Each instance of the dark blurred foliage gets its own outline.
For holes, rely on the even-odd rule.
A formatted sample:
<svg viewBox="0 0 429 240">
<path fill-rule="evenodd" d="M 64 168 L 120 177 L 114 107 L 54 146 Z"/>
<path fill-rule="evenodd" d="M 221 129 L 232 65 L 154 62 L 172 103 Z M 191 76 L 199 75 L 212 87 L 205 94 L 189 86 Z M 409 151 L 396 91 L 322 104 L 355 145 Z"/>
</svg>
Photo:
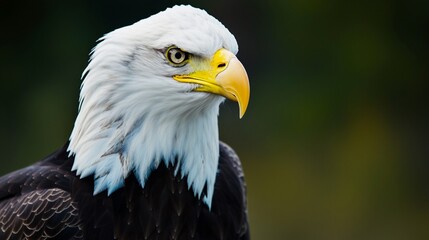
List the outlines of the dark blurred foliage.
<svg viewBox="0 0 429 240">
<path fill-rule="evenodd" d="M 235 148 L 241 157 L 248 182 L 248 200 L 253 239 L 429 239 L 429 126 L 428 97 L 429 83 L 429 1 L 322 1 L 318 0 L 238 1 L 194 1 L 186 2 L 205 9 L 221 21 L 235 34 L 240 46 L 239 57 L 247 68 L 251 80 L 252 94 L 248 111 L 243 120 L 238 120 L 238 112 L 235 103 L 226 103 L 222 108 L 220 119 L 220 137 Z M 182 1 L 4 1 L 0 2 L 1 20 L 0 68 L 2 113 L 1 122 L 1 174 L 35 162 L 63 144 L 68 139 L 77 111 L 80 75 L 87 63 L 88 55 L 96 40 L 105 33 L 158 12 Z"/>
</svg>

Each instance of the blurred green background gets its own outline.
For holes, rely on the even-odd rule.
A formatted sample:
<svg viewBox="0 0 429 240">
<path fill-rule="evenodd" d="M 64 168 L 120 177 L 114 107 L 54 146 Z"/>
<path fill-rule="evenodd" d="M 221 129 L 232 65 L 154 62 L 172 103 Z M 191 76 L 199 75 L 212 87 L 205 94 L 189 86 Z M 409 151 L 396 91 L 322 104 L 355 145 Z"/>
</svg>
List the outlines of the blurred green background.
<svg viewBox="0 0 429 240">
<path fill-rule="evenodd" d="M 185 2 L 204 9 L 224 23 L 237 38 L 240 48 L 239 57 L 248 70 L 252 89 L 250 105 L 244 119 L 239 120 L 236 104 L 227 103 L 222 107 L 220 119 L 220 138 L 235 148 L 242 160 L 248 185 L 248 200 L 252 239 L 429 239 L 429 115 L 428 111 L 429 69 L 429 1 L 342 1 L 338 0 L 234 1 L 193 1 Z M 0 96 L 2 109 L 0 146 L 1 150 L 0 175 L 37 161 L 65 143 L 71 131 L 77 112 L 80 76 L 87 63 L 88 54 L 98 38 L 116 28 L 130 24 L 182 1 L 27 1 L 1 1 L 0 75 L 2 92 Z"/>
</svg>

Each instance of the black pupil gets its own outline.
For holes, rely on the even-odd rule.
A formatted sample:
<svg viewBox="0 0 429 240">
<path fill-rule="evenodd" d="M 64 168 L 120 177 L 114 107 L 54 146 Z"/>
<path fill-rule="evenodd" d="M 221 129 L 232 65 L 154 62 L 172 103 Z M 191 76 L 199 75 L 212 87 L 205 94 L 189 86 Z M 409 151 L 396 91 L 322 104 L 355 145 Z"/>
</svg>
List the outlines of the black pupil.
<svg viewBox="0 0 429 240">
<path fill-rule="evenodd" d="M 176 52 L 175 55 L 174 55 L 177 60 L 180 60 L 182 56 L 182 53 L 180 52 Z"/>
</svg>

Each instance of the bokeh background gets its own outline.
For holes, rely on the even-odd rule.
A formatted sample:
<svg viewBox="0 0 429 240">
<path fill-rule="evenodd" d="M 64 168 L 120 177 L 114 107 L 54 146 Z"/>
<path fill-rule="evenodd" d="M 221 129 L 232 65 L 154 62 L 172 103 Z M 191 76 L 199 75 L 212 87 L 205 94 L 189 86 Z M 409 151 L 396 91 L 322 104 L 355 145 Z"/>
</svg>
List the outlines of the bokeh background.
<svg viewBox="0 0 429 240">
<path fill-rule="evenodd" d="M 206 10 L 221 21 L 235 34 L 240 46 L 239 57 L 248 70 L 252 89 L 250 105 L 245 118 L 239 121 L 237 107 L 232 103 L 223 104 L 220 119 L 220 137 L 235 148 L 242 160 L 248 184 L 248 200 L 252 239 L 429 239 L 429 115 L 428 111 L 429 69 L 429 1 L 401 1 L 397 0 L 365 1 L 316 0 L 238 1 L 219 0 L 215 1 L 90 1 L 84 0 L 62 1 L 1 1 L 0 70 L 1 87 L 0 150 L 0 175 L 37 161 L 65 143 L 71 131 L 77 112 L 80 76 L 87 63 L 88 55 L 96 40 L 105 33 L 149 16 L 175 4 L 188 3 Z"/>
</svg>

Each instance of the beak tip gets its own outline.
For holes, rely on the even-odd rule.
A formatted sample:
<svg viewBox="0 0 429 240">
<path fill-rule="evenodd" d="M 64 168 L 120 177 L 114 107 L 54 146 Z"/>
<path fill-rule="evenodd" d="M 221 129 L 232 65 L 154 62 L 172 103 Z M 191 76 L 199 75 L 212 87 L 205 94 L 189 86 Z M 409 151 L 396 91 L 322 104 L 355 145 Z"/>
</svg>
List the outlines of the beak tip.
<svg viewBox="0 0 429 240">
<path fill-rule="evenodd" d="M 245 103 L 247 104 L 243 104 L 243 102 L 238 101 L 239 105 L 238 103 L 239 107 L 239 119 L 242 119 L 245 114 L 245 113 L 247 109 L 247 105 L 249 104 Z"/>
</svg>

